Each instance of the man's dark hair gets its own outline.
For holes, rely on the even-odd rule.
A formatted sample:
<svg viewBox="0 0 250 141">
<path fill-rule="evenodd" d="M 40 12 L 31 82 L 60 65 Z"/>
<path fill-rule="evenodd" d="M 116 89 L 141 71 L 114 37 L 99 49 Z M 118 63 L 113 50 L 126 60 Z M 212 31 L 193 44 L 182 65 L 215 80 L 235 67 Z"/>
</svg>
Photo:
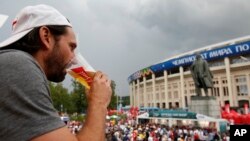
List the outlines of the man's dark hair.
<svg viewBox="0 0 250 141">
<path fill-rule="evenodd" d="M 40 49 L 41 45 L 41 40 L 39 36 L 39 31 L 40 27 L 37 27 L 32 30 L 26 35 L 19 40 L 5 47 L 2 48 L 5 49 L 15 49 L 24 51 L 28 53 L 32 54 L 36 52 Z M 52 25 L 47 25 L 48 28 L 53 35 L 55 40 L 58 41 L 61 35 L 65 34 L 67 32 L 66 27 L 68 26 Z"/>
</svg>

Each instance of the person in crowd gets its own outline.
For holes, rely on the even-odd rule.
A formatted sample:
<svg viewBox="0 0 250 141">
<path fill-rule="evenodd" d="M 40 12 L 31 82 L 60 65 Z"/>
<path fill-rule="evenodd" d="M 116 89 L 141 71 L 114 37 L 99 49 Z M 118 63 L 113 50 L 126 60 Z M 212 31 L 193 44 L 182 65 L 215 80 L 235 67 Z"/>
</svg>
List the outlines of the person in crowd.
<svg viewBox="0 0 250 141">
<path fill-rule="evenodd" d="M 60 118 L 57 111 L 53 106 L 48 85 L 48 81 L 57 82 L 62 82 L 66 74 L 66 68 L 75 55 L 75 49 L 77 46 L 76 38 L 71 24 L 68 19 L 63 16 L 58 10 L 48 5 L 40 4 L 41 5 L 29 6 L 22 9 L 17 15 L 12 24 L 12 35 L 6 40 L 0 43 L 0 89 L 1 93 L 0 102 L 0 136 L 2 141 L 53 141 L 105 141 L 105 119 L 112 92 L 110 84 L 111 82 L 107 75 L 98 70 L 94 75 L 90 90 L 87 93 L 88 106 L 87 111 L 87 116 L 83 127 L 75 136 L 68 130 L 65 124 Z"/>
</svg>

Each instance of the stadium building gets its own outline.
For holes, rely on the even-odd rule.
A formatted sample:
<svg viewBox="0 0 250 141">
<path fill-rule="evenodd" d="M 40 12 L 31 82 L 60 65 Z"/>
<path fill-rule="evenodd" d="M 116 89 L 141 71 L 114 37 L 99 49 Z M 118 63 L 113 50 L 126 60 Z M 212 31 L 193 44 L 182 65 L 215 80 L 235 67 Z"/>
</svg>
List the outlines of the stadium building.
<svg viewBox="0 0 250 141">
<path fill-rule="evenodd" d="M 195 54 L 200 53 L 205 61 L 206 59 L 214 76 L 213 79 L 214 87 L 209 90 L 209 96 L 216 96 L 219 103 L 222 106 L 228 103 L 233 107 L 242 107 L 245 102 L 249 104 L 250 96 L 250 36 L 247 36 L 211 45 L 195 50 L 171 57 L 161 62 L 142 69 L 130 75 L 128 79 L 130 92 L 130 106 L 148 107 L 169 108 L 187 108 L 189 105 L 191 96 L 195 95 L 195 87 L 190 70 L 190 66 L 195 59 Z"/>
</svg>

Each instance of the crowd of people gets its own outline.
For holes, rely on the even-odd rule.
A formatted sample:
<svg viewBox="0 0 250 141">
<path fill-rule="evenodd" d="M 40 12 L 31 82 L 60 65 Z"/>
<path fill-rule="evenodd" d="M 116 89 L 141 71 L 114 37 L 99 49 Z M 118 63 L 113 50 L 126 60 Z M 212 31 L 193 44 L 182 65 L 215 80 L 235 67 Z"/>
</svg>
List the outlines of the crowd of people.
<svg viewBox="0 0 250 141">
<path fill-rule="evenodd" d="M 169 126 L 163 124 L 151 123 L 141 124 L 137 124 L 134 122 L 130 123 L 126 122 L 113 122 L 113 120 L 111 121 L 107 121 L 106 124 L 106 128 L 105 133 L 106 137 L 106 141 L 228 141 L 230 140 L 229 131 L 222 133 L 218 132 L 216 129 L 210 128 L 205 128 L 189 126 L 177 126 L 177 125 L 169 127 Z M 83 127 L 82 122 L 71 121 L 67 123 L 68 127 L 72 134 L 77 134 L 79 130 Z"/>
<path fill-rule="evenodd" d="M 152 123 L 143 124 L 139 124 L 132 126 L 126 123 L 124 124 L 117 124 L 113 125 L 108 123 L 106 129 L 106 140 L 109 141 L 230 141 L 229 132 L 221 133 L 217 131 L 215 130 L 217 129 L 204 128 L 196 127 L 178 126 L 174 126 L 170 127 L 165 125 Z"/>
</svg>

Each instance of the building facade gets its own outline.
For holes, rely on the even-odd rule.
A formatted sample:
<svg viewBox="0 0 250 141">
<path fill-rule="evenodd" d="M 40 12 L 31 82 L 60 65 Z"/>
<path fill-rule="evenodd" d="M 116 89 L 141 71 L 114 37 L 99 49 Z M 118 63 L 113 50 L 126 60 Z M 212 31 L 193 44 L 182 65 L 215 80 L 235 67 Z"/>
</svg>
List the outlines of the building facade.
<svg viewBox="0 0 250 141">
<path fill-rule="evenodd" d="M 203 59 L 207 60 L 214 77 L 213 78 L 214 87 L 209 90 L 209 96 L 216 96 L 221 107 L 228 103 L 234 107 L 242 107 L 245 102 L 249 104 L 250 98 L 250 36 L 247 36 L 208 46 L 182 54 L 169 58 L 163 61 L 133 73 L 128 79 L 130 91 L 130 105 L 133 106 L 146 107 L 173 108 L 187 108 L 189 105 L 191 96 L 195 95 L 195 87 L 189 67 L 195 59 L 195 53 L 200 53 Z"/>
</svg>

